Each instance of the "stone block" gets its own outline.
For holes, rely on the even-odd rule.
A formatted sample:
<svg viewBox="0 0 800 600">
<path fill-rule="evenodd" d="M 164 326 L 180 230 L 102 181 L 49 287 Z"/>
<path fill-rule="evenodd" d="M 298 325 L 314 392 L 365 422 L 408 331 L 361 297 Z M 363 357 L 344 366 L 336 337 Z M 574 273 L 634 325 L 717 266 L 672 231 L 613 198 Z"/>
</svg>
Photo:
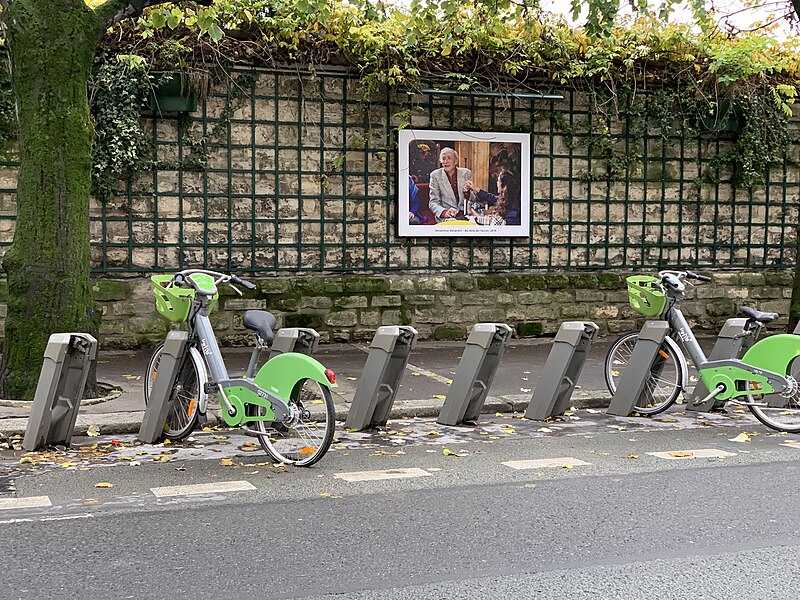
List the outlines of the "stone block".
<svg viewBox="0 0 800 600">
<path fill-rule="evenodd" d="M 541 322 L 525 322 L 516 324 L 516 332 L 519 337 L 537 337 L 543 335 L 543 326 Z"/>
<path fill-rule="evenodd" d="M 766 282 L 765 274 L 757 273 L 741 273 L 739 276 L 740 284 L 749 287 L 764 286 Z"/>
<path fill-rule="evenodd" d="M 315 296 L 313 297 L 303 297 L 300 302 L 301 308 L 328 309 L 333 306 L 333 302 L 330 297 L 324 296 Z"/>
<path fill-rule="evenodd" d="M 575 298 L 577 302 L 589 302 L 598 303 L 606 301 L 606 292 L 594 289 L 575 289 Z M 628 300 L 626 296 L 624 300 Z"/>
<path fill-rule="evenodd" d="M 520 292 L 518 295 L 518 303 L 523 305 L 538 304 L 545 304 L 553 302 L 553 294 L 547 291 L 532 291 L 530 292 Z"/>
<path fill-rule="evenodd" d="M 401 305 L 401 297 L 398 295 L 387 295 L 385 296 L 376 296 L 372 298 L 371 303 L 372 307 L 395 307 Z"/>
<path fill-rule="evenodd" d="M 454 291 L 470 291 L 476 289 L 476 281 L 474 277 L 470 275 L 451 275 L 448 279 L 450 289 Z"/>
<path fill-rule="evenodd" d="M 325 324 L 334 327 L 354 327 L 358 322 L 358 317 L 355 311 L 345 310 L 344 311 L 332 312 L 324 316 L 324 320 Z"/>
<path fill-rule="evenodd" d="M 433 339 L 438 340 L 465 340 L 467 335 L 466 328 L 450 325 L 442 325 L 435 328 L 433 332 Z"/>
<path fill-rule="evenodd" d="M 389 281 L 387 279 L 378 277 L 371 277 L 351 276 L 344 279 L 344 288 L 346 292 L 375 293 L 381 293 L 390 291 Z"/>
<path fill-rule="evenodd" d="M 782 288 L 776 287 L 768 287 L 751 287 L 749 291 L 750 297 L 754 299 L 772 299 L 781 298 L 782 294 Z"/>
<path fill-rule="evenodd" d="M 412 292 L 415 288 L 415 280 L 407 277 L 388 277 L 389 285 L 389 290 L 395 292 Z"/>
<path fill-rule="evenodd" d="M 477 286 L 479 290 L 508 290 L 509 288 L 508 276 L 494 275 L 484 275 L 477 278 Z"/>
<path fill-rule="evenodd" d="M 291 285 L 291 281 L 284 278 L 269 278 L 267 279 L 258 279 L 257 284 L 260 292 L 267 295 L 278 294 L 284 294 L 290 291 Z"/>
<path fill-rule="evenodd" d="M 766 286 L 780 286 L 784 287 L 793 285 L 794 281 L 794 274 L 790 271 L 776 271 L 764 273 Z"/>
<path fill-rule="evenodd" d="M 403 298 L 404 303 L 414 306 L 432 306 L 435 302 L 436 296 L 432 294 L 410 294 L 408 295 L 404 295 Z"/>
<path fill-rule="evenodd" d="M 266 300 L 254 299 L 231 298 L 229 299 L 225 299 L 224 304 L 224 310 L 266 310 L 267 305 Z"/>
<path fill-rule="evenodd" d="M 95 301 L 100 302 L 109 302 L 125 300 L 130 298 L 132 293 L 132 285 L 126 281 L 112 280 L 94 280 L 92 283 L 92 294 Z"/>
<path fill-rule="evenodd" d="M 417 308 L 415 311 L 415 321 L 420 323 L 435 324 L 441 324 L 447 322 L 447 313 L 443 310 L 432 308 Z"/>
<path fill-rule="evenodd" d="M 423 292 L 428 291 L 447 291 L 447 279 L 441 275 L 436 277 L 429 277 L 421 278 L 416 281 L 416 289 Z"/>
<path fill-rule="evenodd" d="M 362 310 L 359 314 L 359 321 L 362 326 L 377 327 L 381 324 L 381 312 L 377 310 L 367 310 L 369 311 Z"/>
<path fill-rule="evenodd" d="M 368 300 L 366 296 L 347 296 L 336 299 L 334 302 L 334 306 L 341 308 L 366 308 L 368 305 Z"/>
<path fill-rule="evenodd" d="M 511 291 L 519 291 L 542 290 L 547 288 L 547 278 L 543 275 L 510 275 L 508 278 L 508 289 Z"/>
</svg>

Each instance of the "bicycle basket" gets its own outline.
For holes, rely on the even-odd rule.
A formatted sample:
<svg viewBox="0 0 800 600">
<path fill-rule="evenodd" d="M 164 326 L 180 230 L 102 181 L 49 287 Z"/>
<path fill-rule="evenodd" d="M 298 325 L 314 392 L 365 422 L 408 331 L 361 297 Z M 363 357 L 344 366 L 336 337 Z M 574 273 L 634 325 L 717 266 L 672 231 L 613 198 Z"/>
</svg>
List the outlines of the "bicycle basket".
<svg viewBox="0 0 800 600">
<path fill-rule="evenodd" d="M 631 276 L 626 279 L 630 306 L 635 310 L 645 316 L 650 317 L 657 317 L 662 314 L 666 305 L 666 296 L 658 278 L 650 276 Z"/>
<path fill-rule="evenodd" d="M 196 293 L 194 289 L 174 286 L 166 287 L 172 279 L 172 275 L 155 275 L 151 277 L 152 287 L 156 302 L 156 308 L 159 313 L 170 321 L 177 322 L 183 322 L 187 320 L 191 306 L 192 301 Z M 209 311 L 215 306 L 218 294 L 215 294 L 212 298 Z"/>
</svg>

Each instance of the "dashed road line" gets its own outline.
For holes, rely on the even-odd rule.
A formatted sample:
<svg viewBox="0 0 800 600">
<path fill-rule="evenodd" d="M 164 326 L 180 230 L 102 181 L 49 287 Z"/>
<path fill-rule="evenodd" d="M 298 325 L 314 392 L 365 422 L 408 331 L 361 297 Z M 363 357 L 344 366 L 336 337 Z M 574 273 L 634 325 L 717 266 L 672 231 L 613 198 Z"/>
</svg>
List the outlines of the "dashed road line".
<svg viewBox="0 0 800 600">
<path fill-rule="evenodd" d="M 541 468 L 560 468 L 574 466 L 586 466 L 592 464 L 572 457 L 562 457 L 560 458 L 555 458 L 528 460 L 523 460 L 507 461 L 500 463 L 515 470 L 523 470 Z"/>
<path fill-rule="evenodd" d="M 737 455 L 733 453 L 711 448 L 704 449 L 688 450 L 677 450 L 662 452 L 648 452 L 647 455 L 669 460 L 681 460 L 697 458 L 727 458 Z"/>
<path fill-rule="evenodd" d="M 352 482 L 371 481 L 397 479 L 421 477 L 431 476 L 431 473 L 420 468 L 397 468 L 397 469 L 336 473 L 334 477 L 345 481 Z"/>
<path fill-rule="evenodd" d="M 34 508 L 50 507 L 52 504 L 48 496 L 33 496 L 35 497 L 11 498 L 0 498 L 0 510 L 11 509 Z"/>
<path fill-rule="evenodd" d="M 229 481 L 224 482 L 157 487 L 150 490 L 156 497 L 168 497 L 194 495 L 225 492 L 248 491 L 256 490 L 256 487 L 246 481 Z"/>
</svg>

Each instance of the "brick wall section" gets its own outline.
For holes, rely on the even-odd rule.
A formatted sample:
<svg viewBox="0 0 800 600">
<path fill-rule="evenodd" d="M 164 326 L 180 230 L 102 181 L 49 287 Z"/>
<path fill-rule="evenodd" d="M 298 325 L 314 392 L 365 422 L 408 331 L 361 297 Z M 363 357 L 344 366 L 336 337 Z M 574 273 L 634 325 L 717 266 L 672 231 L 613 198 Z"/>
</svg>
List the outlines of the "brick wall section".
<svg viewBox="0 0 800 600">
<path fill-rule="evenodd" d="M 502 322 L 510 324 L 521 337 L 553 335 L 565 320 L 592 320 L 598 324 L 603 335 L 612 335 L 639 327 L 644 319 L 628 306 L 624 274 L 596 273 L 520 274 L 474 275 L 454 273 L 429 276 L 399 274 L 384 276 L 275 277 L 254 279 L 259 289 L 239 298 L 231 289 L 223 289 L 220 304 L 223 309 L 212 312 L 212 322 L 221 342 L 230 345 L 245 345 L 250 337 L 242 325 L 242 314 L 249 309 L 269 310 L 278 317 L 278 326 L 312 327 L 320 333 L 322 342 L 370 341 L 380 325 L 412 325 L 418 330 L 420 339 L 464 339 L 476 322 Z M 715 331 L 744 304 L 783 315 L 775 327 L 786 327 L 793 273 L 789 271 L 756 272 L 715 272 L 713 282 L 689 289 L 683 308 L 693 327 L 709 332 Z M 156 312 L 148 278 L 96 279 L 93 292 L 103 311 L 101 342 L 104 348 L 150 346 L 164 337 L 171 325 Z M 5 284 L 0 282 L 0 300 L 5 301 Z M 5 304 L 0 304 L 0 317 L 5 318 Z"/>
</svg>

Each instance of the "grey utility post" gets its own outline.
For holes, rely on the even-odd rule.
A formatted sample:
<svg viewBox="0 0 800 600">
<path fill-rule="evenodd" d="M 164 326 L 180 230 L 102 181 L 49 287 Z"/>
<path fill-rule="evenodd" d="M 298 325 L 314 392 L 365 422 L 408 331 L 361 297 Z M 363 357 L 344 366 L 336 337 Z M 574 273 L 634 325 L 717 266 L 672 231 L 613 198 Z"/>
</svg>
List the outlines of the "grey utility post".
<svg viewBox="0 0 800 600">
<path fill-rule="evenodd" d="M 545 365 L 524 416 L 534 420 L 544 420 L 551 416 L 563 414 L 566 410 L 592 344 L 598 333 L 598 327 L 594 322 L 575 321 L 563 323 L 560 327 Z"/>
<path fill-rule="evenodd" d="M 362 372 L 359 383 L 345 422 L 345 427 L 349 429 L 361 430 L 386 424 L 404 371 L 417 336 L 417 331 L 411 326 L 383 326 L 377 330 L 370 347 L 370 352 Z"/>
<path fill-rule="evenodd" d="M 320 336 L 314 329 L 308 328 L 283 328 L 278 330 L 270 349 L 271 350 L 269 358 L 273 358 L 279 354 L 292 352 L 310 355 L 316 352 L 318 348 Z"/>
<path fill-rule="evenodd" d="M 156 443 L 164 433 L 164 425 L 168 415 L 171 395 L 182 359 L 187 349 L 188 333 L 184 331 L 171 331 L 167 335 L 161 355 L 157 373 L 150 395 L 138 436 L 139 440 L 145 443 Z"/>
<path fill-rule="evenodd" d="M 726 321 L 709 356 L 709 360 L 737 359 L 742 357 L 745 352 L 755 343 L 755 330 L 748 334 L 746 330 L 748 318 L 731 318 Z M 714 397 L 701 404 L 694 404 L 707 396 L 709 391 L 700 378 L 687 404 L 687 410 L 710 411 L 716 402 Z"/>
<path fill-rule="evenodd" d="M 627 416 L 631 414 L 644 389 L 646 380 L 650 376 L 660 348 L 669 331 L 669 324 L 665 321 L 650 320 L 646 321 L 639 335 L 630 360 L 617 387 L 606 413 L 618 416 Z"/>
<path fill-rule="evenodd" d="M 511 336 L 512 328 L 506 324 L 488 323 L 477 323 L 473 328 L 466 342 L 466 346 L 451 386 L 436 422 L 447 425 L 474 424 L 479 416 L 506 345 Z"/>
<path fill-rule="evenodd" d="M 23 450 L 33 451 L 47 445 L 69 445 L 71 440 L 81 400 L 83 396 L 89 372 L 96 358 L 97 342 L 93 336 L 83 333 L 62 333 L 50 335 L 44 354 L 44 361 L 35 393 L 34 399 L 23 442 Z"/>
</svg>

